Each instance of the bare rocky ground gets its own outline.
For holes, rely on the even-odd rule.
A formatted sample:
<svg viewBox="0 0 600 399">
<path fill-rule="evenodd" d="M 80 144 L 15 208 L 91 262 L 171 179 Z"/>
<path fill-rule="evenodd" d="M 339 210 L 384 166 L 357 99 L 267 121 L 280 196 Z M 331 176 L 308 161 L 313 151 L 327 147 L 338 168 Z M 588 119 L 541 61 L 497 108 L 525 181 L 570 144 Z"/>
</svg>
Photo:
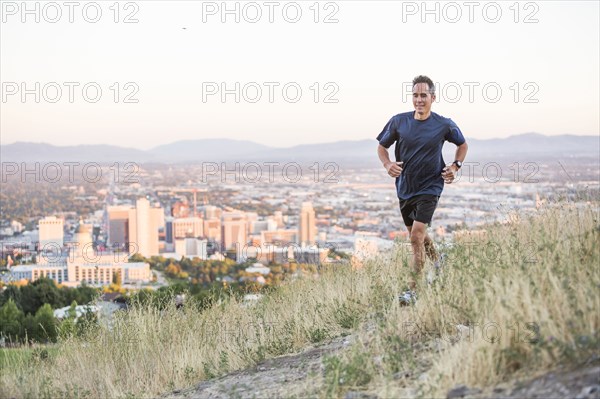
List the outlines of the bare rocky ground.
<svg viewBox="0 0 600 399">
<path fill-rule="evenodd" d="M 485 390 L 485 391 L 473 396 L 479 398 L 491 398 L 495 399 L 504 398 L 533 398 L 538 399 L 558 398 L 581 399 L 600 399 L 600 359 L 596 358 L 595 361 L 591 361 L 574 369 L 558 368 L 539 377 L 524 381 L 515 381 L 511 383 Z M 448 397 L 462 397 L 460 396 L 451 396 L 451 390 Z"/>
<path fill-rule="evenodd" d="M 178 390 L 160 397 L 165 399 L 202 398 L 251 398 L 314 397 L 318 395 L 318 387 L 311 386 L 311 374 L 319 374 L 322 370 L 321 362 L 323 357 L 328 354 L 332 354 L 341 350 L 350 344 L 351 336 L 336 338 L 324 345 L 311 347 L 298 354 L 282 356 L 266 360 L 251 368 L 230 373 L 221 377 L 205 381 L 194 387 L 182 390 Z"/>
<path fill-rule="evenodd" d="M 159 397 L 164 399 L 239 398 L 313 398 L 325 396 L 321 378 L 317 378 L 323 371 L 322 361 L 324 357 L 341 351 L 352 343 L 352 336 L 334 338 L 324 345 L 310 347 L 299 353 L 266 360 L 251 368 L 230 373 L 220 377 L 199 383 L 197 386 L 172 392 Z M 448 391 L 446 398 L 491 398 L 496 399 L 539 398 L 600 399 L 600 357 L 596 356 L 574 368 L 559 368 L 532 379 L 519 380 L 482 390 L 463 386 L 458 386 Z M 360 392 L 347 392 L 343 399 L 377 399 L 376 395 Z"/>
</svg>

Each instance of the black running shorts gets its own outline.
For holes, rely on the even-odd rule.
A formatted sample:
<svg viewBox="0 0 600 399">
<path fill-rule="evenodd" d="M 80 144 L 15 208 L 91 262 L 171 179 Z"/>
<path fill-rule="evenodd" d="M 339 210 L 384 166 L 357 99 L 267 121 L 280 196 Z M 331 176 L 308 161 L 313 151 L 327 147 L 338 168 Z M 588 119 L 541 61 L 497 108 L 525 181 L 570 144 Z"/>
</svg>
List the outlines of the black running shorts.
<svg viewBox="0 0 600 399">
<path fill-rule="evenodd" d="M 424 194 L 415 196 L 407 200 L 399 200 L 400 209 L 404 222 L 406 226 L 412 226 L 414 221 L 417 221 L 425 224 L 430 225 L 431 221 L 439 199 L 437 195 Z"/>
</svg>

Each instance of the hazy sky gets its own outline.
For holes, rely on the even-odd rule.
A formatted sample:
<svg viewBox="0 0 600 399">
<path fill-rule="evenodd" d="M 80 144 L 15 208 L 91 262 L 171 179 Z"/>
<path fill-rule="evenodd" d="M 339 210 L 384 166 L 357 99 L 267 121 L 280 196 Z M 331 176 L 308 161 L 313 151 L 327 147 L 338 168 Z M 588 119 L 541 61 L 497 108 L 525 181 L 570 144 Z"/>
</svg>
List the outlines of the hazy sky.
<svg viewBox="0 0 600 399">
<path fill-rule="evenodd" d="M 20 141 L 43 142 L 59 145 L 112 144 L 145 149 L 178 140 L 208 138 L 246 139 L 275 146 L 374 138 L 393 114 L 412 110 L 408 83 L 418 74 L 426 74 L 439 84 L 438 100 L 432 110 L 456 121 L 467 138 L 493 138 L 533 131 L 551 135 L 566 134 L 599 135 L 599 72 L 599 2 L 549 1 L 523 2 L 427 2 L 425 11 L 423 2 L 389 1 L 289 1 L 226 2 L 231 14 L 224 14 L 223 2 L 187 1 L 78 2 L 71 9 L 62 2 L 27 2 L 32 14 L 25 14 L 21 2 L 1 1 L 0 74 L 2 89 L 0 124 L 2 145 Z M 230 90 L 224 99 L 220 96 L 222 88 Z M 23 99 L 22 88 L 31 91 Z"/>
</svg>

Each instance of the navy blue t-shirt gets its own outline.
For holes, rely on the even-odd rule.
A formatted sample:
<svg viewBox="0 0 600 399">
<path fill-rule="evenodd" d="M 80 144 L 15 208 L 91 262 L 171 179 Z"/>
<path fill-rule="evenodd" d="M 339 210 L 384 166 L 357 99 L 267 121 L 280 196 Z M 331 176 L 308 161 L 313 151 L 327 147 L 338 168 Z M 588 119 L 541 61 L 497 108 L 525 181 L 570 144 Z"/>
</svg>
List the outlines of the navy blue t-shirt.
<svg viewBox="0 0 600 399">
<path fill-rule="evenodd" d="M 443 141 L 448 141 L 461 146 L 465 141 L 462 133 L 456 124 L 450 119 L 431 112 L 430 117 L 423 121 L 414 119 L 414 111 L 399 114 L 391 118 L 377 138 L 382 147 L 389 148 L 395 141 L 395 157 L 397 162 L 403 161 L 403 173 L 395 179 L 398 198 L 405 200 L 417 195 L 426 194 L 441 195 L 444 185 L 444 181 L 441 175 L 445 164 L 442 154 Z"/>
</svg>

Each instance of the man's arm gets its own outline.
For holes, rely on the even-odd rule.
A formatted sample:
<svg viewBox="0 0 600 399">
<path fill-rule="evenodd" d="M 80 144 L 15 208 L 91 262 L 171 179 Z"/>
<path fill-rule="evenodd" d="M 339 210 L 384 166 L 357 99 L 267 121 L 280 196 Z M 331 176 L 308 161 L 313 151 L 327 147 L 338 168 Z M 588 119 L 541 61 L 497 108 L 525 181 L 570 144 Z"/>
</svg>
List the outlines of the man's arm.
<svg viewBox="0 0 600 399">
<path fill-rule="evenodd" d="M 466 140 L 462 145 L 458 146 L 457 147 L 455 154 L 455 159 L 453 160 L 457 160 L 463 163 L 468 151 L 468 146 L 466 142 Z M 456 165 L 453 166 L 456 167 Z"/>
<path fill-rule="evenodd" d="M 459 169 L 457 165 L 453 163 L 450 167 L 445 167 L 442 173 L 445 183 L 449 184 L 453 182 L 455 175 Z M 457 147 L 454 160 L 460 161 L 462 163 L 466 157 L 468 150 L 468 145 L 465 140 L 465 142 Z"/>
<path fill-rule="evenodd" d="M 377 153 L 380 160 L 390 176 L 395 178 L 399 176 L 402 172 L 402 162 L 394 162 L 390 160 L 388 150 L 380 144 L 378 144 Z"/>
</svg>

